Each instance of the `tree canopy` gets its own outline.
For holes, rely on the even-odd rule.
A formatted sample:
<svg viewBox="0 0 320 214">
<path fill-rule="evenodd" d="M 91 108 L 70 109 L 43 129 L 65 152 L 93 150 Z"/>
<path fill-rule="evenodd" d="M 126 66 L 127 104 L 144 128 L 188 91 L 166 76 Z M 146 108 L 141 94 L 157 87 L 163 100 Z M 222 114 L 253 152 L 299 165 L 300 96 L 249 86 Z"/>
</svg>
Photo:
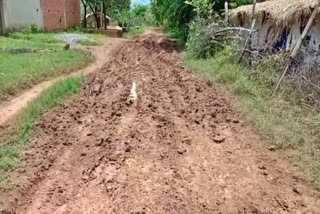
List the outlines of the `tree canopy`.
<svg viewBox="0 0 320 214">
<path fill-rule="evenodd" d="M 188 25 L 194 18 L 198 14 L 204 14 L 205 17 L 209 12 L 220 15 L 224 12 L 224 8 L 225 0 L 164 0 L 151 0 L 151 8 L 157 23 L 166 27 L 172 30 L 179 31 L 185 41 L 188 33 Z M 251 3 L 251 0 L 230 0 L 229 3 L 230 7 L 234 7 L 242 5 Z"/>
</svg>

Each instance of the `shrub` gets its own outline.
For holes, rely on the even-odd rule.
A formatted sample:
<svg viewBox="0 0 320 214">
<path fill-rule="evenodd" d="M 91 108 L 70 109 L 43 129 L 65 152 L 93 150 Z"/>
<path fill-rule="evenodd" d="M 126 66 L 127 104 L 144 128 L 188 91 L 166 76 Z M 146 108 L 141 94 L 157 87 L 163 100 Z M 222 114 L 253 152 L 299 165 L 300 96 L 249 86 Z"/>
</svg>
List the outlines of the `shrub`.
<svg viewBox="0 0 320 214">
<path fill-rule="evenodd" d="M 214 16 L 207 19 L 198 17 L 190 24 L 189 29 L 189 36 L 187 44 L 187 49 L 190 54 L 196 58 L 207 58 L 214 55 L 216 53 L 221 51 L 229 44 L 228 37 L 219 35 L 215 35 L 215 32 L 221 30 L 220 23 L 221 23 L 219 17 L 214 17 Z"/>
<path fill-rule="evenodd" d="M 39 32 L 38 29 L 37 25 L 33 24 L 31 24 L 31 25 L 27 27 L 22 30 L 22 33 L 27 34 L 34 34 Z"/>
</svg>

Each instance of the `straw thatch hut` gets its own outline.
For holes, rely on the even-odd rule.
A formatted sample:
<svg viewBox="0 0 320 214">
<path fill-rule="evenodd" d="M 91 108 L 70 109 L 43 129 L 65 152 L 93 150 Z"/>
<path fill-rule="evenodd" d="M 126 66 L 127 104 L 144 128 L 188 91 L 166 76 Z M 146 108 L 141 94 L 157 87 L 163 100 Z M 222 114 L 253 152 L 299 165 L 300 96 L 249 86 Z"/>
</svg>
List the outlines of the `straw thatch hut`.
<svg viewBox="0 0 320 214">
<path fill-rule="evenodd" d="M 110 26 L 111 20 L 111 18 L 109 16 L 105 15 L 100 12 L 97 13 L 98 21 L 100 22 L 99 25 L 104 28 L 104 26 Z M 97 28 L 97 22 L 94 14 L 92 13 L 91 13 L 86 16 L 87 22 L 87 28 L 95 28 L 93 29 Z"/>
<path fill-rule="evenodd" d="M 261 3 L 257 3 L 255 16 L 256 22 L 255 28 L 256 32 L 253 36 L 253 40 L 251 46 L 252 49 L 265 49 L 290 50 L 293 48 L 301 34 L 312 12 L 315 8 L 318 0 L 270 0 Z M 242 6 L 232 10 L 231 9 L 230 16 L 231 23 L 235 25 L 249 28 L 252 12 L 252 5 L 245 5 L 247 6 Z M 319 17 L 315 21 L 303 46 L 307 48 L 311 48 L 316 51 L 319 51 L 320 39 L 320 9 L 319 11 Z"/>
</svg>

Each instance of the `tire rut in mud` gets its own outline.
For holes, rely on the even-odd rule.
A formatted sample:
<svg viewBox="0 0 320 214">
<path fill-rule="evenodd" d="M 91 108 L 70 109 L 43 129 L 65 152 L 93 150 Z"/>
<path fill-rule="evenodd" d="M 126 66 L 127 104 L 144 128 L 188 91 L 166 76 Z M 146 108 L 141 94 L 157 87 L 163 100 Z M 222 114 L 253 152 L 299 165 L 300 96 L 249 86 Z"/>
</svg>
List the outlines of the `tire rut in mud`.
<svg viewBox="0 0 320 214">
<path fill-rule="evenodd" d="M 304 212 L 319 213 L 319 203 L 312 189 L 287 161 L 260 145 L 256 136 L 239 124 L 226 96 L 217 89 L 207 86 L 205 82 L 196 79 L 191 72 L 183 67 L 171 41 L 160 35 L 147 35 L 127 42 L 114 52 L 113 56 L 103 69 L 91 76 L 79 97 L 48 113 L 37 125 L 37 132 L 23 158 L 23 165 L 15 175 L 26 177 L 21 194 L 13 204 L 12 212 L 21 213 L 130 213 L 134 214 L 153 213 L 286 213 Z M 137 100 L 130 100 L 130 91 L 134 81 L 137 86 Z"/>
</svg>

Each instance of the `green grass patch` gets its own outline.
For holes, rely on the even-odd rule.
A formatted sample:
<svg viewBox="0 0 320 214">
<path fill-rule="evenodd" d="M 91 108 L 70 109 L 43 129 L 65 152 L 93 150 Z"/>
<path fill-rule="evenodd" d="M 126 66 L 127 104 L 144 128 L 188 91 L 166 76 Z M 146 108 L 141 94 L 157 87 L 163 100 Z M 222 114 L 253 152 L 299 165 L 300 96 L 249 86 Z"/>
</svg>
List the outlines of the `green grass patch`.
<svg viewBox="0 0 320 214">
<path fill-rule="evenodd" d="M 53 40 L 49 42 L 45 39 L 40 39 L 42 34 L 29 34 L 37 38 L 31 40 L 18 38 L 20 39 L 1 37 L 0 38 L 0 102 L 7 98 L 8 96 L 17 94 L 22 89 L 26 88 L 45 79 L 58 76 L 63 73 L 78 69 L 85 66 L 91 61 L 91 57 L 86 53 L 73 50 L 63 51 L 63 43 L 54 43 Z M 26 52 L 21 53 L 15 51 L 20 50 L 26 50 Z M 51 37 L 50 33 L 47 37 Z"/>
<path fill-rule="evenodd" d="M 97 46 L 102 45 L 102 40 L 107 37 L 103 34 L 95 33 L 91 32 L 90 34 L 90 30 L 89 30 L 85 28 L 81 28 L 77 27 L 75 28 L 71 28 L 67 30 L 67 33 L 72 33 L 76 34 L 83 35 L 89 38 L 91 40 L 83 40 L 78 43 L 84 46 Z"/>
<path fill-rule="evenodd" d="M 77 93 L 80 89 L 83 84 L 85 79 L 84 76 L 79 76 L 75 77 L 71 77 L 57 82 L 52 86 L 43 92 L 41 94 L 39 97 L 30 103 L 28 105 L 24 111 L 18 116 L 17 121 L 17 131 L 16 136 L 10 141 L 0 145 L 0 186 L 5 185 L 6 181 L 5 172 L 9 169 L 15 168 L 19 162 L 19 157 L 21 152 L 25 146 L 29 141 L 32 134 L 33 133 L 36 120 L 38 119 L 46 112 L 50 109 L 62 103 L 66 99 Z"/>
<path fill-rule="evenodd" d="M 102 44 L 101 39 L 100 41 L 98 40 L 82 40 L 78 43 L 84 46 L 98 46 Z"/>
<path fill-rule="evenodd" d="M 65 42 L 56 38 L 57 34 L 53 33 L 30 33 L 18 32 L 14 32 L 9 35 L 9 38 L 21 40 L 33 41 L 35 43 L 46 45 L 59 43 L 63 44 Z M 79 30 L 75 30 L 77 31 L 68 31 L 67 33 L 77 34 L 85 36 L 89 38 L 89 40 L 82 40 L 78 43 L 85 46 L 97 46 L 102 44 L 101 42 L 105 36 L 100 34 L 97 34 L 89 33 Z"/>
<path fill-rule="evenodd" d="M 289 90 L 283 87 L 276 97 L 271 97 L 272 84 L 271 83 L 272 74 L 276 68 L 272 66 L 266 70 L 257 71 L 255 75 L 249 75 L 249 71 L 245 67 L 234 62 L 229 51 L 227 50 L 218 54 L 214 58 L 204 59 L 196 59 L 186 55 L 185 58 L 185 64 L 196 72 L 198 76 L 213 83 L 220 83 L 225 85 L 232 91 L 236 98 L 236 107 L 243 116 L 244 120 L 248 123 L 253 124 L 260 135 L 264 137 L 267 142 L 286 152 L 286 153 L 297 166 L 310 177 L 314 179 L 315 186 L 320 190 L 320 110 L 302 104 L 295 99 L 295 95 Z"/>
<path fill-rule="evenodd" d="M 57 35 L 53 33 L 30 33 L 18 32 L 14 32 L 9 35 L 9 37 L 13 39 L 26 40 L 32 41 L 36 43 L 40 43 L 44 44 L 51 43 L 63 43 L 63 41 L 58 40 L 55 36 Z"/>
<path fill-rule="evenodd" d="M 177 40 L 177 44 L 178 48 L 182 50 L 183 49 L 184 49 L 186 45 L 186 41 L 184 39 L 184 33 L 178 30 L 174 29 L 166 28 L 165 30 L 165 34 L 168 36 Z"/>
<path fill-rule="evenodd" d="M 129 31 L 125 33 L 124 36 L 124 37 L 128 37 L 138 35 L 144 34 L 145 30 L 145 26 L 141 26 L 137 27 L 133 27 L 128 30 Z"/>
</svg>

